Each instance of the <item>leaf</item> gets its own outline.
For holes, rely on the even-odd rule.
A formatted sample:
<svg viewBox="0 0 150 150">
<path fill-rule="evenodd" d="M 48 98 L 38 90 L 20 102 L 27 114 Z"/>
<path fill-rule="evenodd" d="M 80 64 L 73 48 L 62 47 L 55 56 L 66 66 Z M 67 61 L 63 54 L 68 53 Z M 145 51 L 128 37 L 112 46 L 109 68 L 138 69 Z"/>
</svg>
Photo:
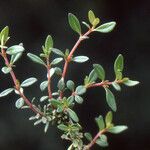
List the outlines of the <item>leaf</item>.
<svg viewBox="0 0 150 150">
<path fill-rule="evenodd" d="M 61 62 L 62 60 L 63 62 L 63 58 L 55 58 L 51 63 L 51 65 L 55 65 Z"/>
<path fill-rule="evenodd" d="M 103 130 L 105 127 L 105 125 L 103 117 L 100 115 L 99 117 L 95 118 L 95 120 L 99 128 L 99 130 Z"/>
<path fill-rule="evenodd" d="M 90 72 L 89 77 L 89 79 L 88 79 L 90 83 L 92 83 L 96 81 L 97 79 L 97 74 L 94 69 Z"/>
<path fill-rule="evenodd" d="M 69 116 L 73 121 L 78 122 L 79 122 L 79 119 L 77 115 L 74 111 L 69 108 L 68 107 L 67 111 L 69 115 Z"/>
<path fill-rule="evenodd" d="M 99 146 L 103 147 L 107 147 L 108 146 L 107 137 L 107 136 L 103 134 L 100 136 L 101 137 L 97 139 L 96 142 Z"/>
<path fill-rule="evenodd" d="M 86 56 L 78 56 L 76 57 L 75 57 L 71 60 L 78 63 L 83 63 L 89 60 L 90 59 Z"/>
<path fill-rule="evenodd" d="M 47 88 L 48 84 L 48 81 L 44 81 L 40 84 L 40 88 L 42 92 L 43 91 Z"/>
<path fill-rule="evenodd" d="M 74 91 L 75 85 L 73 81 L 72 80 L 68 80 L 66 86 L 67 84 L 67 88 L 71 91 Z"/>
<path fill-rule="evenodd" d="M 80 104 L 84 103 L 83 102 L 83 98 L 77 95 L 75 95 L 75 101 Z"/>
<path fill-rule="evenodd" d="M 40 102 L 42 102 L 48 99 L 50 97 L 46 96 L 42 96 L 40 99 Z"/>
<path fill-rule="evenodd" d="M 82 95 L 86 92 L 86 88 L 83 86 L 81 85 L 77 87 L 75 91 L 77 95 Z"/>
<path fill-rule="evenodd" d="M 64 125 L 65 124 L 61 124 L 57 126 L 57 128 L 63 131 L 68 131 L 68 126 Z"/>
<path fill-rule="evenodd" d="M 60 91 L 63 91 L 65 87 L 64 79 L 62 77 L 59 81 L 57 86 Z"/>
<path fill-rule="evenodd" d="M 5 44 L 9 38 L 8 36 L 9 32 L 9 27 L 7 25 L 0 33 L 0 40 L 2 45 L 6 45 Z"/>
<path fill-rule="evenodd" d="M 112 92 L 107 88 L 105 88 L 106 94 L 106 99 L 107 103 L 112 110 L 116 112 L 117 108 L 115 98 Z"/>
<path fill-rule="evenodd" d="M 119 125 L 114 127 L 113 127 L 109 129 L 108 128 L 108 132 L 115 134 L 121 133 L 122 132 L 128 129 L 128 127 L 124 125 Z"/>
<path fill-rule="evenodd" d="M 49 127 L 49 122 L 47 122 L 44 128 L 44 132 L 46 133 Z"/>
<path fill-rule="evenodd" d="M 22 53 L 18 53 L 14 55 L 11 55 L 11 61 L 10 61 L 12 64 L 16 62 L 22 55 Z"/>
<path fill-rule="evenodd" d="M 93 30 L 95 31 L 103 33 L 108 33 L 112 31 L 116 25 L 116 22 L 112 21 L 113 22 L 106 23 L 101 25 L 95 29 Z"/>
<path fill-rule="evenodd" d="M 64 53 L 60 50 L 55 48 L 52 48 L 52 52 L 60 56 L 64 57 Z"/>
<path fill-rule="evenodd" d="M 122 55 L 120 54 L 119 54 L 115 61 L 114 66 L 114 70 L 116 75 L 116 79 L 119 79 L 123 77 L 120 77 L 120 72 L 122 72 L 124 67 L 124 59 Z M 122 76 L 122 75 L 121 74 L 121 76 Z"/>
<path fill-rule="evenodd" d="M 0 93 L 0 97 L 2 97 L 6 96 L 11 93 L 14 89 L 13 88 L 9 88 Z"/>
<path fill-rule="evenodd" d="M 105 119 L 106 126 L 109 127 L 112 123 L 113 115 L 111 111 L 109 111 L 106 116 Z"/>
<path fill-rule="evenodd" d="M 51 101 L 50 101 L 53 106 L 57 108 L 58 106 L 62 104 L 61 101 L 55 99 L 51 99 Z"/>
<path fill-rule="evenodd" d="M 119 84 L 115 82 L 112 82 L 112 86 L 118 91 L 121 91 L 121 88 Z"/>
<path fill-rule="evenodd" d="M 12 55 L 17 55 L 15 54 L 21 53 L 25 50 L 24 47 L 23 47 L 19 45 L 16 45 L 9 47 L 6 51 L 7 54 Z"/>
<path fill-rule="evenodd" d="M 134 86 L 140 83 L 139 82 L 139 81 L 128 80 L 122 83 L 125 84 L 127 86 Z"/>
<path fill-rule="evenodd" d="M 45 66 L 45 64 L 43 60 L 39 57 L 38 56 L 31 53 L 28 53 L 27 56 L 34 62 Z"/>
<path fill-rule="evenodd" d="M 90 24 L 91 22 L 92 26 L 95 19 L 95 15 L 93 11 L 91 9 L 88 13 L 88 17 Z"/>
<path fill-rule="evenodd" d="M 32 77 L 30 78 L 29 78 L 25 80 L 21 83 L 21 87 L 27 87 L 35 83 L 36 81 L 37 83 L 37 79 L 33 77 Z"/>
<path fill-rule="evenodd" d="M 84 21 L 82 21 L 82 25 L 83 24 L 89 29 L 90 29 L 90 25 Z"/>
<path fill-rule="evenodd" d="M 53 46 L 53 40 L 51 36 L 49 35 L 48 35 L 45 42 L 45 47 L 47 51 L 50 51 L 50 48 L 54 47 Z"/>
<path fill-rule="evenodd" d="M 78 33 L 79 33 L 80 36 L 81 34 L 81 27 L 79 21 L 76 16 L 70 13 L 68 15 L 68 20 L 71 28 Z"/>
<path fill-rule="evenodd" d="M 102 66 L 98 64 L 93 64 L 94 69 L 97 74 L 98 78 L 103 81 L 104 79 L 105 81 L 105 72 Z"/>
<path fill-rule="evenodd" d="M 92 139 L 92 135 L 90 133 L 86 132 L 85 134 L 84 132 L 84 135 L 88 141 L 91 141 Z"/>
<path fill-rule="evenodd" d="M 23 98 L 19 98 L 16 102 L 15 104 L 16 108 L 20 109 L 22 106 L 23 108 L 24 102 Z"/>
<path fill-rule="evenodd" d="M 4 74 L 6 74 L 10 73 L 11 69 L 10 67 L 4 67 L 1 69 Z"/>
<path fill-rule="evenodd" d="M 53 76 L 55 72 L 55 68 L 51 68 L 49 71 L 50 75 L 51 78 Z M 48 75 L 47 73 L 47 77 L 48 79 Z"/>
</svg>

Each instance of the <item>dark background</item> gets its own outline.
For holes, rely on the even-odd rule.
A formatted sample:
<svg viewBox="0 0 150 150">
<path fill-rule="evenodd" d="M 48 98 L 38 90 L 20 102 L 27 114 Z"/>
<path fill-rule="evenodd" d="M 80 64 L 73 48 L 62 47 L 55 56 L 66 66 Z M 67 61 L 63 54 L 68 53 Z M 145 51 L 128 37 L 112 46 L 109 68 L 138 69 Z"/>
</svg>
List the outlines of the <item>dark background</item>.
<svg viewBox="0 0 150 150">
<path fill-rule="evenodd" d="M 77 39 L 77 35 L 70 28 L 67 21 L 67 16 L 68 12 L 71 12 L 78 16 L 79 20 L 87 20 L 87 13 L 89 9 L 93 9 L 97 16 L 101 18 L 102 23 L 114 20 L 118 23 L 115 29 L 112 33 L 106 34 L 95 33 L 90 36 L 90 39 L 83 42 L 75 55 L 78 54 L 86 55 L 90 57 L 90 62 L 80 65 L 70 64 L 68 73 L 69 79 L 74 79 L 76 84 L 82 84 L 84 76 L 90 72 L 93 63 L 99 63 L 104 66 L 107 73 L 107 78 L 112 80 L 114 76 L 113 71 L 113 62 L 119 53 L 123 54 L 125 58 L 125 74 L 135 80 L 139 80 L 141 84 L 133 88 L 122 87 L 122 93 L 114 92 L 116 96 L 118 105 L 118 110 L 114 117 L 114 121 L 117 124 L 126 124 L 129 126 L 129 130 L 119 135 L 108 135 L 109 139 L 110 147 L 105 150 L 150 150 L 150 102 L 149 81 L 150 71 L 149 67 L 150 63 L 149 55 L 150 47 L 150 19 L 150 2 L 145 0 L 130 0 L 88 0 L 84 1 L 74 0 L 9 0 L 0 0 L 0 29 L 7 25 L 10 27 L 11 39 L 9 43 L 10 46 L 23 42 L 27 52 L 32 52 L 36 54 L 40 53 L 42 44 L 49 33 L 53 36 L 55 43 L 55 47 L 64 50 L 67 48 L 71 49 Z M 43 126 L 34 127 L 32 122 L 28 120 L 32 113 L 32 112 L 24 110 L 17 110 L 14 105 L 17 98 L 14 94 L 0 100 L 0 150 L 66 150 L 66 144 L 60 138 L 60 134 L 55 127 L 50 127 L 46 136 L 43 131 Z M 105 101 L 104 91 L 100 88 L 89 90 L 85 98 L 84 104 L 76 107 L 77 112 L 80 117 L 81 123 L 86 131 L 90 131 L 94 135 L 97 131 L 97 127 L 93 119 L 100 114 L 105 115 L 109 109 Z M 15 69 L 17 76 L 21 81 L 31 76 L 35 76 L 42 81 L 46 78 L 46 72 L 42 67 L 30 62 L 25 53 L 22 58 L 17 64 L 17 69 Z M 11 86 L 12 84 L 9 75 L 4 75 L 0 72 L 0 91 Z M 34 96 L 40 96 L 40 91 L 37 84 L 26 90 L 26 92 L 30 98 Z M 95 146 L 92 150 L 97 150 L 101 148 Z M 1 60 L 0 66 L 3 67 L 3 61 Z M 52 84 L 55 86 L 56 82 Z"/>
</svg>

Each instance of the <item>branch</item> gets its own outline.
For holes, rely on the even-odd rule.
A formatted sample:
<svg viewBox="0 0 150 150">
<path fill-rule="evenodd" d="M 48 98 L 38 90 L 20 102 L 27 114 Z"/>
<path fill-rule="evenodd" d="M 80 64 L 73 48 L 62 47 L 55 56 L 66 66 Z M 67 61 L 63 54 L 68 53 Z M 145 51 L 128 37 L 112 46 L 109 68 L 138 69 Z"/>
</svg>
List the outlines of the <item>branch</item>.
<svg viewBox="0 0 150 150">
<path fill-rule="evenodd" d="M 28 99 L 20 90 L 20 84 L 19 86 L 18 81 L 14 72 L 11 65 L 10 64 L 9 59 L 8 61 L 7 55 L 4 49 L 0 50 L 3 52 L 1 54 L 4 59 L 6 65 L 10 67 L 11 69 L 10 74 L 14 83 L 15 87 L 15 88 L 19 93 L 20 96 L 24 99 L 25 103 L 29 106 L 31 110 L 37 114 L 37 113 L 41 115 L 42 117 L 44 115 L 43 112 L 42 112 L 28 100 Z"/>
<path fill-rule="evenodd" d="M 85 38 L 86 37 L 93 31 L 93 28 L 90 28 L 86 33 L 80 36 L 78 40 L 73 47 L 71 51 L 65 61 L 65 63 L 63 69 L 62 78 L 65 79 L 66 74 L 68 67 L 69 62 L 70 62 L 75 51 L 78 47 L 80 45 L 81 41 L 83 41 Z M 60 98 L 62 99 L 63 96 L 63 92 L 60 93 Z"/>
<path fill-rule="evenodd" d="M 48 94 L 50 99 L 52 99 L 51 85 L 51 81 L 50 72 L 51 67 L 49 62 L 49 58 L 47 56 L 46 62 L 47 60 L 47 74 L 48 78 L 47 76 L 48 80 Z"/>
</svg>

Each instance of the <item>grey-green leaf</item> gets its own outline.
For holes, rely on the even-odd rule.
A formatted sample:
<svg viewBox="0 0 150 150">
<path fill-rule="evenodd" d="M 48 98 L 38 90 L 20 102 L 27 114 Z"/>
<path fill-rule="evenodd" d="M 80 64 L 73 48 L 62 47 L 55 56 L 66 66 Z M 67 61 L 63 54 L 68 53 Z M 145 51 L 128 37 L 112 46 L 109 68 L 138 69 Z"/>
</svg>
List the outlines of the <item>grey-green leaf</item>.
<svg viewBox="0 0 150 150">
<path fill-rule="evenodd" d="M 90 83 L 92 83 L 96 81 L 97 79 L 97 74 L 94 69 L 90 72 L 89 77 L 89 79 L 88 79 Z"/>
<path fill-rule="evenodd" d="M 84 103 L 83 102 L 83 98 L 81 96 L 77 95 L 75 95 L 75 101 L 80 104 Z"/>
<path fill-rule="evenodd" d="M 112 82 L 112 86 L 118 91 L 121 91 L 121 88 L 119 84 L 115 82 Z"/>
<path fill-rule="evenodd" d="M 31 53 L 28 53 L 27 56 L 34 62 L 45 66 L 45 64 L 43 60 L 39 57 L 38 56 Z"/>
<path fill-rule="evenodd" d="M 115 98 L 112 92 L 107 88 L 105 88 L 106 94 L 106 99 L 107 103 L 112 110 L 114 111 L 118 110 L 117 109 Z"/>
<path fill-rule="evenodd" d="M 96 142 L 99 146 L 103 147 L 107 147 L 108 145 L 107 139 L 106 135 L 102 134 L 100 137 L 100 138 L 97 139 Z"/>
<path fill-rule="evenodd" d="M 75 91 L 77 95 L 82 95 L 86 92 L 86 88 L 83 86 L 81 85 L 77 87 Z"/>
<path fill-rule="evenodd" d="M 11 93 L 14 89 L 13 88 L 9 88 L 0 93 L 0 97 L 2 97 L 6 96 Z"/>
<path fill-rule="evenodd" d="M 21 108 L 23 107 L 24 103 L 24 102 L 23 98 L 19 98 L 16 102 L 15 104 L 16 108 L 20 109 Z"/>
<path fill-rule="evenodd" d="M 95 118 L 95 120 L 99 128 L 99 130 L 103 130 L 105 127 L 105 125 L 103 117 L 100 115 L 99 117 Z"/>
<path fill-rule="evenodd" d="M 60 50 L 55 48 L 52 48 L 52 52 L 60 56 L 64 57 L 64 53 Z"/>
<path fill-rule="evenodd" d="M 59 81 L 57 86 L 60 91 L 63 91 L 65 87 L 65 83 L 63 78 L 62 77 Z"/>
<path fill-rule="evenodd" d="M 24 47 L 23 47 L 20 45 L 16 45 L 9 47 L 6 51 L 7 54 L 11 55 L 15 55 L 19 53 L 21 53 L 25 50 Z"/>
<path fill-rule="evenodd" d="M 48 84 L 48 81 L 44 81 L 40 84 L 40 88 L 42 92 L 43 91 L 47 88 Z"/>
<path fill-rule="evenodd" d="M 104 79 L 105 81 L 105 72 L 102 66 L 98 64 L 93 64 L 94 69 L 97 74 L 98 78 L 103 81 Z"/>
<path fill-rule="evenodd" d="M 22 53 L 18 53 L 14 55 L 11 55 L 11 63 L 15 63 L 22 55 Z"/>
<path fill-rule="evenodd" d="M 88 141 L 91 141 L 92 140 L 92 136 L 89 132 L 85 132 L 87 133 L 84 133 L 84 135 Z"/>
<path fill-rule="evenodd" d="M 4 74 L 6 74 L 10 73 L 11 69 L 10 67 L 4 67 L 1 69 Z"/>
<path fill-rule="evenodd" d="M 125 84 L 127 86 L 134 86 L 140 83 L 139 82 L 139 81 L 128 80 L 122 83 Z"/>
<path fill-rule="evenodd" d="M 75 86 L 73 81 L 72 80 L 68 80 L 66 86 L 67 84 L 67 87 L 70 91 L 74 91 Z"/>
<path fill-rule="evenodd" d="M 32 78 L 29 78 L 25 80 L 21 83 L 21 87 L 27 87 L 35 83 L 36 81 L 37 83 L 37 79 L 34 77 L 30 77 Z"/>
<path fill-rule="evenodd" d="M 109 129 L 108 128 L 108 132 L 115 134 L 118 134 L 128 129 L 128 127 L 124 125 L 120 125 L 113 127 Z"/>
<path fill-rule="evenodd" d="M 77 115 L 74 111 L 69 108 L 68 107 L 67 111 L 71 119 L 76 122 L 79 122 L 79 119 Z"/>
<path fill-rule="evenodd" d="M 55 58 L 51 63 L 51 65 L 55 65 L 61 62 L 62 60 L 63 62 L 63 58 Z"/>
<path fill-rule="evenodd" d="M 68 131 L 68 127 L 66 125 L 62 124 L 61 124 L 57 126 L 57 128 L 63 131 Z"/>
<path fill-rule="evenodd" d="M 108 33 L 112 31 L 116 25 L 116 22 L 112 21 L 113 22 L 109 22 L 101 25 L 94 30 L 95 31 L 103 33 Z"/>
<path fill-rule="evenodd" d="M 90 59 L 86 56 L 77 56 L 73 58 L 72 61 L 79 63 L 83 63 L 89 60 Z"/>
<path fill-rule="evenodd" d="M 80 23 L 76 16 L 70 13 L 68 15 L 68 19 L 70 27 L 80 35 L 81 35 L 81 28 Z"/>
</svg>

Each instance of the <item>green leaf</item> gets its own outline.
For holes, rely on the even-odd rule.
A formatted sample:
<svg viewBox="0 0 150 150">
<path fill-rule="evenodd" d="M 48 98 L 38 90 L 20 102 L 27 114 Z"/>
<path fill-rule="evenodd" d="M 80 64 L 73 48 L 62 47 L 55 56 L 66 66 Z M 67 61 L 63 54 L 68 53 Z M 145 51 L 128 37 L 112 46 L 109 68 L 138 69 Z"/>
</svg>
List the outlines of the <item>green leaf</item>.
<svg viewBox="0 0 150 150">
<path fill-rule="evenodd" d="M 1 69 L 4 74 L 6 74 L 10 73 L 11 69 L 10 67 L 4 67 Z"/>
<path fill-rule="evenodd" d="M 106 23 L 101 25 L 94 30 L 95 31 L 103 33 L 108 33 L 112 31 L 116 25 L 116 22 L 112 21 L 113 22 Z"/>
<path fill-rule="evenodd" d="M 51 99 L 51 101 L 50 101 L 53 106 L 57 108 L 58 106 L 62 104 L 61 101 L 55 99 Z"/>
<path fill-rule="evenodd" d="M 122 83 L 125 84 L 127 86 L 134 86 L 140 83 L 139 82 L 139 81 L 128 80 Z"/>
<path fill-rule="evenodd" d="M 5 44 L 9 38 L 8 36 L 9 32 L 9 27 L 7 25 L 0 33 L 0 40 L 2 45 L 6 45 Z"/>
<path fill-rule="evenodd" d="M 88 78 L 90 84 L 91 83 L 92 83 L 96 81 L 97 79 L 97 74 L 94 69 L 90 72 L 89 76 L 89 80 Z"/>
<path fill-rule="evenodd" d="M 114 70 L 116 75 L 116 79 L 121 79 L 122 77 L 120 76 L 123 76 L 119 73 L 122 73 L 124 66 L 124 59 L 122 55 L 120 54 L 119 54 L 115 61 L 114 66 Z"/>
<path fill-rule="evenodd" d="M 109 127 L 112 123 L 113 115 L 111 111 L 109 111 L 106 116 L 105 119 L 106 126 Z"/>
<path fill-rule="evenodd" d="M 18 53 L 14 55 L 11 55 L 11 61 L 10 61 L 12 64 L 16 62 L 22 55 L 22 53 Z"/>
<path fill-rule="evenodd" d="M 71 60 L 78 63 L 83 63 L 89 60 L 90 59 L 86 56 L 78 56 L 76 57 L 75 57 Z"/>
<path fill-rule="evenodd" d="M 99 128 L 99 130 L 103 130 L 105 127 L 105 125 L 103 117 L 100 115 L 99 117 L 95 118 L 95 120 Z"/>
<path fill-rule="evenodd" d="M 91 22 L 92 26 L 95 19 L 95 15 L 93 11 L 91 9 L 88 13 L 88 17 L 90 24 Z"/>
<path fill-rule="evenodd" d="M 65 87 L 64 79 L 62 77 L 59 81 L 57 86 L 60 91 L 63 91 Z"/>
<path fill-rule="evenodd" d="M 45 44 L 46 53 L 48 53 L 49 54 L 51 50 L 49 49 L 53 47 L 53 40 L 51 36 L 49 34 L 46 39 Z"/>
<path fill-rule="evenodd" d="M 25 80 L 21 83 L 21 87 L 27 87 L 35 83 L 36 81 L 37 83 L 37 79 L 33 77 L 32 77 L 30 78 L 29 78 Z"/>
<path fill-rule="evenodd" d="M 91 141 L 92 139 L 92 135 L 90 133 L 86 132 L 85 134 L 84 132 L 84 135 L 88 141 Z"/>
<path fill-rule="evenodd" d="M 51 65 L 55 65 L 61 62 L 62 60 L 63 62 L 63 58 L 55 58 L 51 63 Z"/>
<path fill-rule="evenodd" d="M 81 34 L 81 28 L 80 23 L 76 16 L 70 13 L 68 15 L 68 19 L 70 26 L 75 32 L 79 33 L 80 36 Z"/>
<path fill-rule="evenodd" d="M 40 99 L 40 102 L 42 102 L 48 99 L 50 97 L 46 96 L 42 96 Z"/>
<path fill-rule="evenodd" d="M 38 56 L 31 53 L 28 53 L 27 56 L 34 62 L 45 66 L 45 64 L 43 60 L 39 57 Z"/>
<path fill-rule="evenodd" d="M 107 141 L 107 136 L 103 134 L 100 136 L 101 137 L 97 139 L 96 142 L 99 146 L 103 147 L 107 147 L 109 145 Z"/>
<path fill-rule="evenodd" d="M 73 81 L 72 80 L 68 80 L 66 86 L 67 84 L 67 88 L 71 91 L 74 91 L 75 85 Z"/>
<path fill-rule="evenodd" d="M 49 127 L 49 122 L 47 122 L 44 128 L 44 132 L 46 133 Z"/>
<path fill-rule="evenodd" d="M 55 48 L 52 48 L 52 52 L 60 56 L 64 57 L 64 53 L 60 50 Z"/>
<path fill-rule="evenodd" d="M 23 98 L 19 98 L 16 102 L 15 104 L 16 108 L 20 109 L 21 108 L 23 107 L 24 103 L 24 102 Z"/>
<path fill-rule="evenodd" d="M 121 91 L 121 88 L 119 84 L 115 82 L 112 82 L 112 86 L 118 91 Z"/>
<path fill-rule="evenodd" d="M 79 119 L 77 115 L 74 111 L 69 108 L 68 107 L 67 111 L 69 115 L 69 116 L 73 121 L 78 122 L 79 122 Z"/>
<path fill-rule="evenodd" d="M 9 88 L 0 93 L 0 97 L 2 97 L 6 96 L 11 93 L 14 89 L 13 88 Z"/>
<path fill-rule="evenodd" d="M 40 88 L 42 92 L 43 91 L 48 87 L 48 81 L 44 81 L 40 84 Z"/>
<path fill-rule="evenodd" d="M 77 87 L 75 91 L 77 95 L 84 95 L 82 94 L 86 93 L 86 88 L 83 86 L 81 85 Z"/>
<path fill-rule="evenodd" d="M 108 132 L 115 134 L 121 133 L 122 132 L 128 129 L 128 127 L 124 125 L 119 125 L 114 127 L 113 127 L 109 129 L 108 128 Z"/>
<path fill-rule="evenodd" d="M 105 81 L 105 72 L 102 66 L 98 64 L 93 64 L 94 69 L 97 74 L 98 78 L 103 81 L 104 79 Z"/>
<path fill-rule="evenodd" d="M 107 88 L 105 88 L 106 94 L 106 99 L 107 103 L 112 110 L 114 111 L 118 110 L 117 109 L 115 98 L 112 92 Z"/>
<path fill-rule="evenodd" d="M 57 126 L 57 128 L 63 131 L 68 131 L 68 126 L 64 125 L 65 124 L 61 124 Z"/>
<path fill-rule="evenodd" d="M 75 101 L 80 104 L 84 103 L 83 102 L 83 98 L 77 95 L 75 95 Z"/>
<path fill-rule="evenodd" d="M 12 55 L 17 55 L 15 54 L 21 53 L 25 50 L 24 47 L 23 47 L 19 45 L 16 45 L 9 47 L 6 51 L 7 54 Z"/>
</svg>

